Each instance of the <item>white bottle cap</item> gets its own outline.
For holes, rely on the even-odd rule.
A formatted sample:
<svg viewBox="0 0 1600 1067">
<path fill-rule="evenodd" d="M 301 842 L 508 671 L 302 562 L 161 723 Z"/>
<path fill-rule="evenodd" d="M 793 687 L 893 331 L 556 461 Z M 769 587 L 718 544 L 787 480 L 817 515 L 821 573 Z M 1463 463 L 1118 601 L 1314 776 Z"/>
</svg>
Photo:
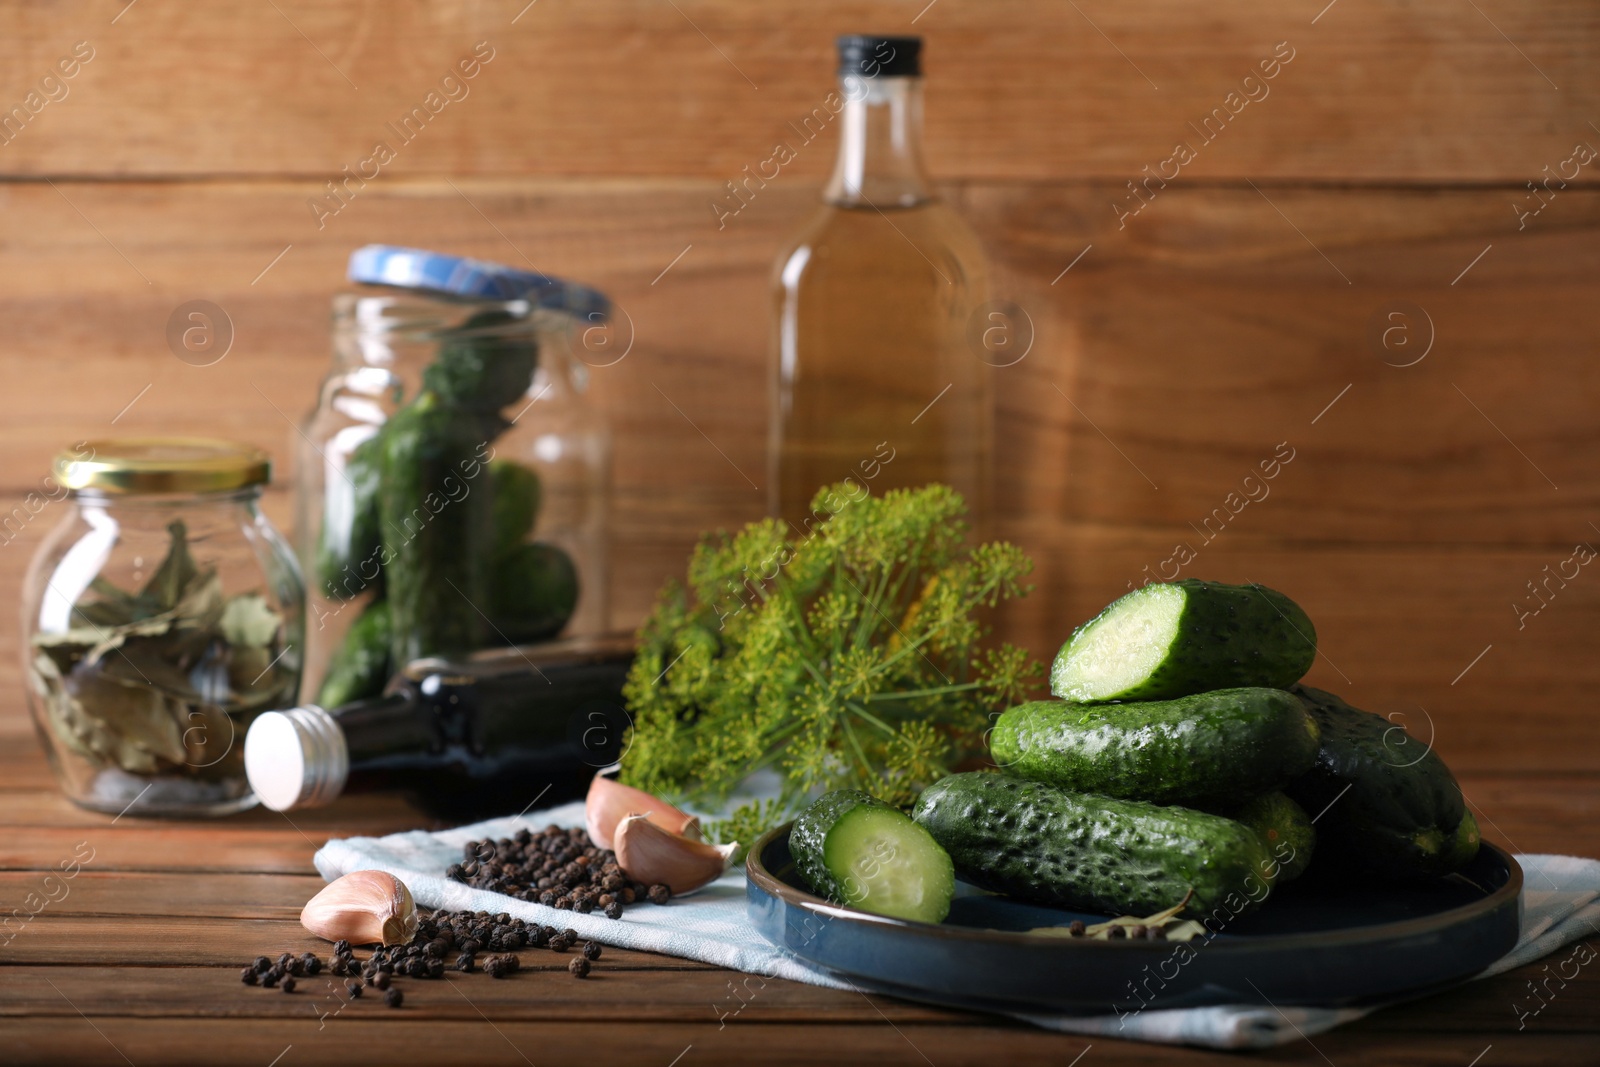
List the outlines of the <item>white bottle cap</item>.
<svg viewBox="0 0 1600 1067">
<path fill-rule="evenodd" d="M 271 711 L 261 714 L 251 723 L 244 745 L 245 768 L 250 785 L 264 806 L 279 811 L 322 806 L 332 802 L 343 790 L 349 771 L 348 750 L 341 727 L 327 711 L 315 705 L 304 705 L 284 711 Z"/>
</svg>

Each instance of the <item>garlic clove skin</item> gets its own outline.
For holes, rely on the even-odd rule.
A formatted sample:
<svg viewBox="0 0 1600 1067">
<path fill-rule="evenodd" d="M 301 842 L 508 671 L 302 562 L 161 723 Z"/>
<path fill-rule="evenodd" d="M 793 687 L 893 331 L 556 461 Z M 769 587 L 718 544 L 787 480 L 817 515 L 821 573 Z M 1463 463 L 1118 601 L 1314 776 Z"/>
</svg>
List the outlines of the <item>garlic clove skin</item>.
<svg viewBox="0 0 1600 1067">
<path fill-rule="evenodd" d="M 328 884 L 307 903 L 301 912 L 301 923 L 308 931 L 330 942 L 345 940 L 354 945 L 374 944 L 393 945 L 408 942 L 416 930 L 418 918 L 413 897 L 403 882 L 384 871 L 366 870 L 349 873 Z"/>
<path fill-rule="evenodd" d="M 588 834 L 596 846 L 603 849 L 614 849 L 615 830 L 624 818 L 632 814 L 641 814 L 671 833 L 686 836 L 696 840 L 701 839 L 699 819 L 648 793 L 623 784 L 613 778 L 597 774 L 592 780 L 586 800 L 585 814 Z"/>
<path fill-rule="evenodd" d="M 623 818 L 616 828 L 613 845 L 619 866 L 628 877 L 646 884 L 666 884 L 675 896 L 685 895 L 714 881 L 726 871 L 738 844 L 719 846 L 670 832 L 645 815 L 632 814 Z"/>
</svg>

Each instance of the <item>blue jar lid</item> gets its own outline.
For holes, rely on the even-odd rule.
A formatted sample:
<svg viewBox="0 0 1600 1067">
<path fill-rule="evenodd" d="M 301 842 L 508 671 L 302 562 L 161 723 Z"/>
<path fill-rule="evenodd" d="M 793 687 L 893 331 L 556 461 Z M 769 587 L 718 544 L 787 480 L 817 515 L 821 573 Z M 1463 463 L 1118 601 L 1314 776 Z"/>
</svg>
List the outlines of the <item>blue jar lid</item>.
<svg viewBox="0 0 1600 1067">
<path fill-rule="evenodd" d="M 612 305 L 606 296 L 592 288 L 546 275 L 481 260 L 418 249 L 381 245 L 369 245 L 356 249 L 350 256 L 347 275 L 352 282 L 418 290 L 452 297 L 501 301 L 526 300 L 540 307 L 560 309 L 587 322 L 608 319 Z"/>
</svg>

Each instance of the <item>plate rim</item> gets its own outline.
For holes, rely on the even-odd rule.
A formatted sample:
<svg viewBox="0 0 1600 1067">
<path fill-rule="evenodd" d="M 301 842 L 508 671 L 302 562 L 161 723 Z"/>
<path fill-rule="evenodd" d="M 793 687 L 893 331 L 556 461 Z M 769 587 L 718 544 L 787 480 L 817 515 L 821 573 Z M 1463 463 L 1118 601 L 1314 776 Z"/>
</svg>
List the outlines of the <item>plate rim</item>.
<svg viewBox="0 0 1600 1067">
<path fill-rule="evenodd" d="M 836 904 L 782 882 L 763 862 L 764 851 L 777 839 L 791 832 L 795 820 L 790 820 L 764 832 L 747 852 L 745 865 L 747 885 L 752 884 L 787 905 L 830 916 L 871 923 L 910 933 L 962 941 L 1002 942 L 1022 947 L 1070 946 L 1079 951 L 1168 951 L 1172 942 L 1161 940 L 1069 938 L 1019 931 L 949 926 L 874 914 L 846 905 Z M 1480 848 L 1493 850 L 1506 865 L 1508 874 L 1505 884 L 1476 901 L 1425 916 L 1332 931 L 1209 938 L 1206 943 L 1230 953 L 1290 950 L 1301 945 L 1325 944 L 1332 933 L 1348 944 L 1389 940 L 1420 935 L 1453 926 L 1471 913 L 1491 912 L 1520 898 L 1525 874 L 1514 856 L 1490 841 L 1480 841 Z"/>
</svg>

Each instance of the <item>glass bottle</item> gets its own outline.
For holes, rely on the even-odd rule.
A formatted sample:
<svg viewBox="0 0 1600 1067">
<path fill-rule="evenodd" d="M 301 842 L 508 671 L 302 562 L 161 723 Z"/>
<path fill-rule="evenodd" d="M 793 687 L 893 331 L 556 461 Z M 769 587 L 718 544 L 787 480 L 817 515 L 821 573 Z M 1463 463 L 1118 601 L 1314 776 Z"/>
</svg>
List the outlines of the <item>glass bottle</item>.
<svg viewBox="0 0 1600 1067">
<path fill-rule="evenodd" d="M 536 802 L 543 808 L 584 796 L 594 772 L 619 760 L 629 722 L 620 694 L 632 657 L 632 640 L 624 636 L 564 640 L 532 649 L 493 650 L 460 660 L 422 659 L 405 666 L 383 695 L 330 709 L 308 704 L 257 719 L 244 743 L 244 757 L 250 780 L 265 806 L 281 811 L 326 805 L 343 793 L 388 790 L 406 793 L 428 811 L 461 821 L 524 812 Z"/>
<path fill-rule="evenodd" d="M 778 257 L 774 271 L 768 511 L 799 527 L 818 488 L 850 478 L 872 490 L 944 482 L 964 494 L 976 526 L 982 527 L 990 507 L 992 388 L 989 365 L 968 341 L 969 323 L 987 296 L 987 269 L 980 245 L 966 222 L 933 194 L 921 156 L 922 86 L 918 37 L 840 37 L 839 153 L 820 208 Z"/>
<path fill-rule="evenodd" d="M 301 577 L 289 547 L 258 508 L 260 494 L 271 473 L 267 455 L 249 446 L 201 439 L 143 438 L 84 442 L 57 457 L 53 474 L 63 499 L 61 520 L 40 545 L 29 569 L 22 596 L 24 668 L 35 726 L 63 792 L 80 806 L 112 814 L 186 816 L 229 814 L 256 805 L 243 768 L 243 736 L 258 714 L 294 704 L 303 650 L 304 597 Z"/>
</svg>

